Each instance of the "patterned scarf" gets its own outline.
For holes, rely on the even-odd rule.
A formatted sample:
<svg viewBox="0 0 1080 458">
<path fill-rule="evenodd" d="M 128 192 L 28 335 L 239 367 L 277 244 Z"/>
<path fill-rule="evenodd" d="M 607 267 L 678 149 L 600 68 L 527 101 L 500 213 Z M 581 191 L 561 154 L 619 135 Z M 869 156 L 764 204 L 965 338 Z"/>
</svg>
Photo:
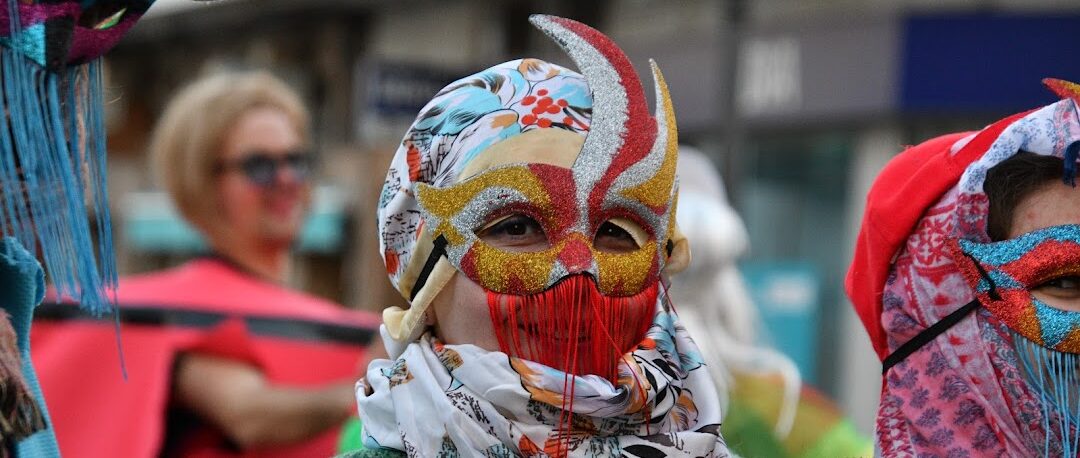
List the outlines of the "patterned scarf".
<svg viewBox="0 0 1080 458">
<path fill-rule="evenodd" d="M 720 410 L 713 383 L 701 360 L 700 353 L 666 300 L 660 299 L 652 326 L 637 349 L 623 357 L 617 385 L 596 376 L 570 377 L 555 369 L 469 345 L 444 345 L 429 334 L 409 345 L 399 359 L 374 361 L 368 368 L 368 385 L 358 384 L 358 402 L 364 429 L 364 445 L 368 448 L 389 448 L 406 451 L 409 456 L 547 456 L 590 457 L 627 455 L 645 457 L 678 456 L 729 456 L 720 432 Z M 569 435 L 557 427 L 564 412 L 562 394 L 570 390 L 566 383 L 574 383 Z"/>
</svg>

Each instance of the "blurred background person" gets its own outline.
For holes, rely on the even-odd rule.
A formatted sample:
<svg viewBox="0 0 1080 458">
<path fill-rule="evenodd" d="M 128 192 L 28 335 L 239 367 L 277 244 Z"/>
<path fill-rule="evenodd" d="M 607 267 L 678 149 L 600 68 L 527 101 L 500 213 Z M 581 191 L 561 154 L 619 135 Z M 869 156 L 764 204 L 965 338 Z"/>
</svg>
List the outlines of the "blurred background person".
<svg viewBox="0 0 1080 458">
<path fill-rule="evenodd" d="M 196 81 L 176 95 L 154 131 L 150 148 L 154 168 L 179 211 L 205 238 L 212 253 L 169 270 L 121 279 L 117 292 L 127 381 L 120 374 L 113 323 L 80 319 L 72 307 L 57 305 L 46 310 L 34 330 L 34 352 L 62 450 L 81 456 L 328 456 L 334 452 L 340 424 L 355 413 L 353 385 L 365 363 L 366 349 L 378 320 L 370 314 L 352 311 L 285 286 L 290 267 L 290 252 L 309 209 L 314 156 L 307 112 L 296 92 L 266 72 L 219 74 Z"/>
<path fill-rule="evenodd" d="M 679 153 L 678 172 L 679 176 L 678 225 L 692 245 L 692 259 L 686 271 L 672 279 L 672 297 L 684 325 L 695 339 L 725 401 L 723 434 L 729 447 L 740 456 L 805 457 L 872 456 L 873 448 L 869 439 L 861 436 L 836 405 L 821 393 L 801 383 L 798 366 L 783 354 L 762 344 L 760 318 L 736 262 L 750 249 L 744 224 L 727 200 L 723 182 L 713 163 L 696 148 L 681 146 Z"/>
</svg>

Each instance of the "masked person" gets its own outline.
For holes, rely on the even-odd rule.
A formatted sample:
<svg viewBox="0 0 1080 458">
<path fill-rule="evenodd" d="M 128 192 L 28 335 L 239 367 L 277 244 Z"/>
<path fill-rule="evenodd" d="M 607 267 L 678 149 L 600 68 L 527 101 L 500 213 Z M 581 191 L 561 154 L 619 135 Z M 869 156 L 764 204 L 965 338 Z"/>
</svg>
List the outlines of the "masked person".
<svg viewBox="0 0 1080 458">
<path fill-rule="evenodd" d="M 0 2 L 0 102 L 4 118 L 0 131 L 0 318 L 0 456 L 58 456 L 54 432 L 29 355 L 31 318 L 45 293 L 45 270 L 59 293 L 75 298 L 93 314 L 109 309 L 106 291 L 116 280 L 111 244 L 109 215 L 105 191 L 105 134 L 99 57 L 116 43 L 151 5 L 152 0 L 112 1 L 67 1 L 9 0 Z M 94 218 L 86 218 L 89 207 Z"/>
<path fill-rule="evenodd" d="M 1077 85 L 1050 79 L 1046 83 L 1064 98 L 1060 102 L 1003 119 L 978 132 L 945 135 L 908 149 L 886 166 L 869 193 L 866 212 L 846 287 L 883 362 L 884 382 L 876 429 L 878 450 L 882 456 L 1076 456 L 1080 446 L 1077 359 L 1080 318 L 1080 195 L 1074 184 L 1080 133 Z"/>
<path fill-rule="evenodd" d="M 558 17 L 534 16 L 530 20 L 564 48 L 583 74 L 535 59 L 513 60 L 449 84 L 427 104 L 406 134 L 388 172 L 378 209 L 381 246 L 391 281 L 411 303 L 408 310 L 393 308 L 384 311 L 384 338 L 392 358 L 371 363 L 366 381 L 357 386 L 366 453 L 428 456 L 437 453 L 496 456 L 728 456 L 720 431 L 720 412 L 715 386 L 667 298 L 665 278 L 686 265 L 689 247 L 674 225 L 677 137 L 671 104 L 660 71 L 652 67 L 658 103 L 655 117 L 649 114 L 640 82 L 628 60 L 614 43 L 586 25 Z"/>
<path fill-rule="evenodd" d="M 704 154 L 691 147 L 681 146 L 679 152 L 678 173 L 679 179 L 678 226 L 694 247 L 693 263 L 672 281 L 672 295 L 684 324 L 693 336 L 724 400 L 724 420 L 722 432 L 730 449 L 743 457 L 863 457 L 872 455 L 873 447 L 868 438 L 861 436 L 836 405 L 820 392 L 802 383 L 798 367 L 785 355 L 760 343 L 758 335 L 761 326 L 757 310 L 736 263 L 749 250 L 749 236 L 742 220 L 728 202 L 722 181 L 713 164 Z"/>
<path fill-rule="evenodd" d="M 287 457 L 329 456 L 335 452 L 339 426 L 355 413 L 354 383 L 366 362 L 366 349 L 377 329 L 377 317 L 345 308 L 286 287 L 292 249 L 310 204 L 313 157 L 307 112 L 297 94 L 281 81 L 263 72 L 212 75 L 188 85 L 170 102 L 152 136 L 151 156 L 165 188 L 183 216 L 204 235 L 214 254 L 195 259 L 176 268 L 122 279 L 115 294 L 119 305 L 127 380 L 121 375 L 113 323 L 88 320 L 61 303 L 40 311 L 34 332 L 35 357 L 51 407 L 60 445 L 85 457 L 232 456 Z M 123 427 L 101 428 L 101 423 Z"/>
</svg>

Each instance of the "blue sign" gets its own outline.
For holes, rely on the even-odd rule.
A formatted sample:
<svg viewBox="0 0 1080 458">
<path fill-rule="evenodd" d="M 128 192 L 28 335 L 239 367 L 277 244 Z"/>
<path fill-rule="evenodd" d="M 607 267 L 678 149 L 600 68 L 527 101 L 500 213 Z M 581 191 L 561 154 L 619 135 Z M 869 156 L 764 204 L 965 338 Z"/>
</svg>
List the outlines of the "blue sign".
<svg viewBox="0 0 1080 458">
<path fill-rule="evenodd" d="M 805 382 L 812 384 L 816 381 L 816 369 L 818 349 L 818 332 L 820 317 L 821 278 L 815 266 L 811 263 L 798 261 L 782 262 L 747 262 L 741 269 L 761 318 L 766 343 L 788 356 L 796 363 Z"/>
<path fill-rule="evenodd" d="M 1013 15 L 971 14 L 916 16 L 907 19 L 904 28 L 899 105 L 904 112 L 970 113 L 1001 114 L 1021 111 L 1050 103 L 1058 99 L 1041 85 L 1042 78 L 1051 77 L 1080 82 L 1080 40 L 1076 37 L 1080 26 L 1080 15 L 1073 13 L 1050 15 Z"/>
<path fill-rule="evenodd" d="M 373 111 L 384 117 L 407 117 L 411 119 L 445 86 L 465 74 L 428 65 L 388 62 L 375 63 L 368 82 L 368 104 Z"/>
</svg>

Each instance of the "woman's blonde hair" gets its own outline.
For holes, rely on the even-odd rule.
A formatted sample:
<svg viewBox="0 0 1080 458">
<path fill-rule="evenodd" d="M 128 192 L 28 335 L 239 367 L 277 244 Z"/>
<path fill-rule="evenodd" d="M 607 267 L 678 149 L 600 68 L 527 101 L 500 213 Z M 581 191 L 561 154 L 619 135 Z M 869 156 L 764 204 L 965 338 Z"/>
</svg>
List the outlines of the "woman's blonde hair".
<svg viewBox="0 0 1080 458">
<path fill-rule="evenodd" d="M 150 149 L 151 164 L 159 183 L 163 186 L 184 218 L 201 230 L 208 231 L 217 203 L 211 193 L 215 192 L 214 178 L 220 151 L 226 135 L 240 117 L 254 108 L 275 108 L 286 114 L 305 143 L 309 142 L 309 114 L 298 94 L 279 79 L 266 72 L 245 72 L 213 75 L 196 81 L 184 88 L 170 101 L 151 136 Z"/>
</svg>

